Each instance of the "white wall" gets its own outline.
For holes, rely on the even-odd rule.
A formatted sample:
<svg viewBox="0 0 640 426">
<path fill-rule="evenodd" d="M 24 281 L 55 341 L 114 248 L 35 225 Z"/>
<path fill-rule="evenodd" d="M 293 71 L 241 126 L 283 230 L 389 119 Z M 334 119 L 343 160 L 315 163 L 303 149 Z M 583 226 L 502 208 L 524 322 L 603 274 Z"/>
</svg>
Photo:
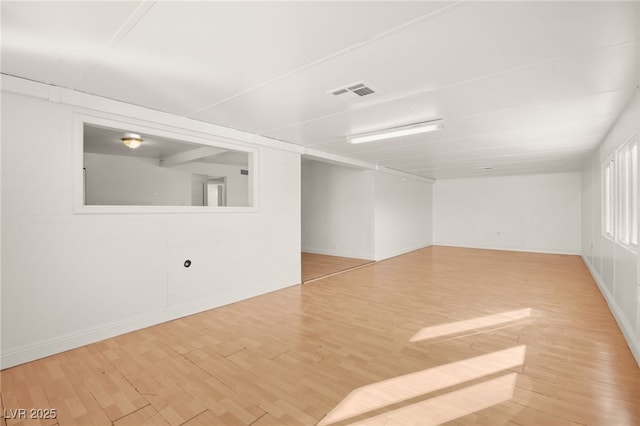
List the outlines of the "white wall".
<svg viewBox="0 0 640 426">
<path fill-rule="evenodd" d="M 380 260 L 432 245 L 432 183 L 387 173 L 345 167 L 318 161 L 304 161 L 302 165 L 302 251 L 323 254 Z"/>
<path fill-rule="evenodd" d="M 226 177 L 227 206 L 249 206 L 249 176 L 240 174 L 241 169 L 248 169 L 248 167 L 244 167 L 233 165 L 199 162 L 190 162 L 174 167 L 175 169 L 188 171 L 194 173 L 215 177 Z"/>
<path fill-rule="evenodd" d="M 582 225 L 582 255 L 607 302 L 639 364 L 640 364 L 640 290 L 638 279 L 639 255 L 603 236 L 601 231 L 602 205 L 601 165 L 618 147 L 637 135 L 640 121 L 640 100 L 637 94 L 623 112 L 604 140 L 583 169 L 582 190 L 583 196 Z"/>
<path fill-rule="evenodd" d="M 360 170 L 312 160 L 303 161 L 301 174 L 302 206 L 302 248 L 304 252 L 368 259 L 375 259 L 374 237 L 374 172 L 369 170 Z"/>
<path fill-rule="evenodd" d="M 432 212 L 433 200 L 433 184 L 422 181 L 410 179 L 390 174 L 375 172 L 375 259 L 380 260 L 395 256 L 433 244 Z"/>
<path fill-rule="evenodd" d="M 2 112 L 2 353 L 0 364 L 4 368 L 139 328 L 299 283 L 300 279 L 300 153 L 278 148 L 284 145 L 247 134 L 101 98 L 20 80 L 3 77 Z M 124 116 L 130 120 L 197 134 L 201 138 L 220 131 L 227 138 L 256 142 L 260 157 L 259 211 L 247 213 L 101 214 L 74 214 L 73 182 L 74 114 L 78 112 L 116 120 Z M 186 258 L 194 262 L 188 270 L 182 266 Z M 19 95 L 23 88 L 35 97 Z M 7 89 L 6 81 L 13 84 Z"/>
<path fill-rule="evenodd" d="M 89 153 L 84 153 L 84 164 L 86 176 L 86 205 L 191 205 L 191 174 L 170 168 L 160 167 L 157 160 L 148 158 Z"/>
<path fill-rule="evenodd" d="M 581 247 L 581 173 L 530 175 L 449 180 L 441 180 L 436 183 L 434 191 L 434 244 L 470 247 L 556 253 L 579 254 Z"/>
</svg>

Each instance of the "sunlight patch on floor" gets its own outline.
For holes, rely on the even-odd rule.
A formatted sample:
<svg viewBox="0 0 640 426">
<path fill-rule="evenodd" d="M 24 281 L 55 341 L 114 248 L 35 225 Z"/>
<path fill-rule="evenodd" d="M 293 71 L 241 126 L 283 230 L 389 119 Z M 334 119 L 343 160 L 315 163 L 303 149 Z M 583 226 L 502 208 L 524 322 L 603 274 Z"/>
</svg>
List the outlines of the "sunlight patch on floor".
<svg viewBox="0 0 640 426">
<path fill-rule="evenodd" d="M 357 422 L 349 424 L 353 426 L 368 425 L 403 426 L 419 425 L 421 426 L 438 425 L 470 414 L 475 412 L 510 400 L 513 396 L 517 374 L 512 373 L 436 397 Z"/>
<path fill-rule="evenodd" d="M 529 317 L 531 313 L 531 308 L 522 309 L 466 320 L 455 322 L 434 326 L 426 327 L 417 332 L 410 340 L 412 342 L 441 337 L 453 334 L 461 333 L 488 327 L 492 327 L 504 324 L 513 321 Z"/>
<path fill-rule="evenodd" d="M 353 417 L 416 397 L 515 367 L 523 364 L 525 356 L 526 347 L 523 345 L 480 356 L 459 361 L 382 381 L 359 388 L 353 391 L 318 423 L 318 426 L 322 426 Z"/>
</svg>

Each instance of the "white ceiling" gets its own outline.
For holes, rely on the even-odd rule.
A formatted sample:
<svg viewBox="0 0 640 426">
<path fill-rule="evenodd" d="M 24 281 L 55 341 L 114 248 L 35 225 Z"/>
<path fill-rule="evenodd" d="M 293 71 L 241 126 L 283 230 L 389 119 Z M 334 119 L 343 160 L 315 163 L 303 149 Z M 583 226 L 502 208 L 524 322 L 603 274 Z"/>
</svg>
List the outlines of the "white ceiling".
<svg viewBox="0 0 640 426">
<path fill-rule="evenodd" d="M 290 2 L 18 2 L 2 1 L 2 72 L 177 114 L 428 177 L 441 178 L 511 174 L 578 171 L 634 93 L 639 79 L 638 2 L 422 2 L 418 1 Z M 359 145 L 345 143 L 346 135 L 442 117 L 446 125 L 443 131 Z M 326 92 L 359 81 L 369 83 L 376 93 L 348 103 Z M 477 170 L 486 166 L 495 167 L 490 171 Z"/>
</svg>

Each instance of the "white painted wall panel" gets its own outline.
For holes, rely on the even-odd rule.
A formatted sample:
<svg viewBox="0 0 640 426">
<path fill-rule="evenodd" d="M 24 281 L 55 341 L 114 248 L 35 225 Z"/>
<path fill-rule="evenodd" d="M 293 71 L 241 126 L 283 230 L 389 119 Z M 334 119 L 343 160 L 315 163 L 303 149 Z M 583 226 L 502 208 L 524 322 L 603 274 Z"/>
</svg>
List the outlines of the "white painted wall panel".
<svg viewBox="0 0 640 426">
<path fill-rule="evenodd" d="M 583 207 L 583 220 L 587 220 L 591 213 L 591 227 L 583 227 L 583 240 L 593 241 L 593 253 L 589 252 L 589 246 L 583 247 L 582 255 L 607 302 L 639 364 L 640 364 L 640 310 L 638 276 L 639 254 L 635 253 L 602 235 L 601 225 L 602 210 L 601 163 L 637 133 L 640 126 L 640 99 L 637 93 L 622 113 L 590 160 L 590 164 L 583 169 L 583 179 L 591 182 L 590 206 Z"/>
<path fill-rule="evenodd" d="M 201 299 L 232 298 L 237 294 L 259 294 L 261 288 L 277 288 L 281 286 L 282 272 L 278 270 L 284 265 L 295 266 L 295 280 L 290 283 L 300 283 L 300 198 L 294 195 L 300 194 L 300 179 L 289 179 L 300 172 L 299 156 L 294 154 L 283 155 L 277 151 L 262 150 L 263 161 L 270 166 L 261 170 L 261 187 L 277 187 L 279 191 L 272 191 L 269 197 L 262 196 L 260 212 L 279 212 L 275 214 L 265 215 L 242 214 L 192 215 L 187 222 L 172 222 L 168 228 L 168 306 L 177 306 L 194 303 Z M 275 244 L 277 240 L 289 241 L 294 239 L 297 244 Z M 189 268 L 184 268 L 183 263 L 187 258 L 193 262 Z"/>
<path fill-rule="evenodd" d="M 582 190 L 582 219 L 581 223 L 582 247 L 581 252 L 591 261 L 593 261 L 593 239 L 591 233 L 593 225 L 593 213 L 592 215 L 593 204 L 592 195 L 593 197 L 592 179 L 589 178 L 589 174 L 591 170 L 591 161 L 588 161 L 585 165 L 583 171 L 583 179 L 581 180 Z"/>
<path fill-rule="evenodd" d="M 614 296 L 615 290 L 615 244 L 613 241 L 606 238 L 602 238 L 601 247 L 601 276 L 609 292 Z"/>
<path fill-rule="evenodd" d="M 526 184 L 524 188 L 519 189 L 523 193 L 525 200 L 524 210 L 525 214 L 525 246 L 544 251 L 552 251 L 556 250 L 579 253 L 581 246 L 581 173 L 572 173 L 570 174 L 548 174 L 525 177 Z"/>
<path fill-rule="evenodd" d="M 302 249 L 306 252 L 367 259 L 374 259 L 374 171 L 355 169 L 317 161 L 310 160 L 302 162 Z"/>
<path fill-rule="evenodd" d="M 184 206 L 191 205 L 191 174 L 170 168 L 161 167 L 156 159 L 88 153 L 84 153 L 84 165 L 86 177 L 86 205 L 167 205 L 171 206 L 180 205 Z"/>
<path fill-rule="evenodd" d="M 564 253 L 579 253 L 581 246 L 580 232 L 581 228 L 581 177 L 579 173 L 566 173 L 562 174 L 533 175 L 446 180 L 441 180 L 436 183 L 434 191 L 434 239 L 436 244 L 484 248 Z"/>
<path fill-rule="evenodd" d="M 605 240 L 602 236 L 601 232 L 602 220 L 602 209 L 601 202 L 602 194 L 601 163 L 598 155 L 594 155 L 592 159 L 591 175 L 592 187 L 593 190 L 592 199 L 593 206 L 592 211 L 593 216 L 592 225 L 592 232 L 591 239 L 594 245 L 593 260 L 593 265 L 600 275 L 603 273 L 603 253 L 604 249 L 603 244 Z M 583 177 L 584 179 L 588 179 L 588 177 Z M 584 234 L 582 238 L 585 238 Z"/>
<path fill-rule="evenodd" d="M 73 121 L 75 111 L 89 112 L 78 107 L 3 92 L 2 107 L 2 368 L 132 330 L 298 283 L 300 278 L 300 156 L 296 153 L 263 146 L 259 147 L 260 163 L 259 211 L 248 213 L 138 214 L 74 214 L 72 193 Z M 167 123 L 167 114 L 90 97 L 92 102 L 131 117 Z M 193 258 L 193 268 L 186 269 L 182 266 L 184 258 Z M 202 123 L 193 122 L 194 128 L 202 136 Z M 118 119 L 109 113 L 99 112 L 105 117 Z M 181 120 L 187 131 L 190 121 Z M 249 139 L 247 135 L 237 132 L 239 138 Z"/>
<path fill-rule="evenodd" d="M 432 192 L 433 184 L 427 182 L 409 179 L 395 175 L 375 172 L 375 260 L 381 260 L 434 244 L 433 243 L 432 214 L 433 199 Z"/>
<path fill-rule="evenodd" d="M 637 298 L 636 294 L 637 282 L 637 267 L 638 255 L 619 245 L 616 245 L 614 258 L 615 266 L 615 282 L 613 294 L 616 302 L 625 318 L 628 318 L 630 324 L 634 324 L 636 317 L 636 312 Z"/>
<path fill-rule="evenodd" d="M 431 245 L 433 240 L 432 213 L 433 200 L 432 193 L 432 183 L 377 171 L 356 169 L 318 161 L 304 161 L 302 165 L 302 246 L 304 251 L 323 254 L 380 260 Z"/>
</svg>

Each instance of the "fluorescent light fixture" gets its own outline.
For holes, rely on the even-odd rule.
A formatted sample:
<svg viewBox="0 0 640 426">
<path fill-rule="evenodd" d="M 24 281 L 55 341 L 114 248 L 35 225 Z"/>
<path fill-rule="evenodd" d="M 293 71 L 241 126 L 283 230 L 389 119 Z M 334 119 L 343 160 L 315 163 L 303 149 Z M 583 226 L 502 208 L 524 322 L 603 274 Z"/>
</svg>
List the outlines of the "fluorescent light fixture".
<svg viewBox="0 0 640 426">
<path fill-rule="evenodd" d="M 352 144 L 356 144 L 381 140 L 415 134 L 423 133 L 442 129 L 444 124 L 442 119 L 422 122 L 385 129 L 373 132 L 356 135 L 347 137 L 348 142 Z"/>
</svg>

